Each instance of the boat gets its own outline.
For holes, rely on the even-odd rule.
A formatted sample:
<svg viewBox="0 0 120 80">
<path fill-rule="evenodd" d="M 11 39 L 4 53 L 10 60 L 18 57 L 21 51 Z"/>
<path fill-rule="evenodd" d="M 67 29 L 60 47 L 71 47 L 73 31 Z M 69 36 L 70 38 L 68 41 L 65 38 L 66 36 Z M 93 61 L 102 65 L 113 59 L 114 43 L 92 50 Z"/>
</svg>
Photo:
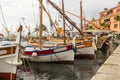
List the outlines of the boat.
<svg viewBox="0 0 120 80">
<path fill-rule="evenodd" d="M 16 43 L 14 44 L 2 46 L 0 46 L 0 80 L 16 80 L 17 69 L 17 65 L 18 66 L 22 64 L 22 62 L 19 58 L 20 48 L 20 39 L 22 27 L 21 25 L 18 30 L 18 35 L 17 36 Z"/>
<path fill-rule="evenodd" d="M 95 57 L 95 52 L 97 49 L 95 43 L 91 41 L 83 41 L 85 42 L 77 43 L 76 41 L 76 51 L 75 56 L 81 58 L 90 58 L 94 59 L 96 56 Z"/>
<path fill-rule="evenodd" d="M 95 36 L 96 41 L 95 39 L 96 42 L 95 42 L 97 50 L 101 50 L 104 54 L 107 54 L 109 52 L 111 43 L 112 43 L 113 35 L 111 31 L 109 30 L 87 30 L 87 32 L 88 32 L 97 36 L 96 38 Z"/>
<path fill-rule="evenodd" d="M 40 29 L 39 33 L 40 31 L 40 37 L 39 42 L 40 43 L 36 44 L 40 46 L 31 46 L 33 45 L 29 46 L 26 46 L 23 55 L 22 53 L 22 58 L 30 61 L 39 62 L 58 62 L 69 63 L 73 63 L 74 61 L 74 53 L 72 44 L 65 44 L 50 46 L 45 46 L 44 42 L 43 44 L 42 41 L 42 11 L 43 7 L 42 9 L 43 6 L 40 6 L 40 14 L 41 12 L 40 17 Z M 42 1 L 43 0 L 39 1 L 40 5 L 44 5 L 42 3 Z"/>
<path fill-rule="evenodd" d="M 90 37 L 90 39 L 87 39 L 89 38 L 84 35 L 86 34 L 84 34 L 82 29 L 84 28 L 82 28 L 80 29 L 75 23 L 74 21 L 70 19 L 67 15 L 62 12 L 62 9 L 61 9 L 54 3 L 50 0 L 47 1 L 62 15 L 64 15 L 64 16 L 68 22 L 78 30 L 77 35 L 75 35 L 74 38 L 76 36 L 75 41 L 74 52 L 75 50 L 75 56 L 78 57 L 76 56 L 83 58 L 81 57 L 86 57 L 86 58 L 90 57 L 91 58 L 95 58 L 96 57 L 95 54 L 96 48 L 97 50 L 95 42 L 93 42 L 93 37 Z M 82 10 L 81 11 L 81 28 L 83 26 L 82 23 L 83 20 L 82 15 Z M 68 43 L 72 43 L 74 41 L 70 40 L 69 39 Z M 82 8 L 82 4 L 81 6 L 80 4 L 81 10 Z M 84 37 L 88 38 L 86 39 L 84 39 Z M 78 35 L 79 36 L 78 39 L 77 37 Z M 56 42 L 58 41 L 60 40 L 56 40 Z M 80 37 L 83 36 L 81 37 L 83 38 L 79 38 Z M 72 33 L 74 34 L 73 31 Z M 76 32 L 74 33 L 76 34 Z"/>
<path fill-rule="evenodd" d="M 76 33 L 76 38 L 75 42 L 76 40 L 75 45 L 76 50 L 75 57 L 78 58 L 76 57 L 81 58 L 90 58 L 95 59 L 96 58 L 95 51 L 97 50 L 93 35 L 89 36 L 88 35 L 86 31 L 85 33 L 83 33 L 85 35 L 81 35 L 78 33 Z M 83 32 L 83 23 L 82 10 L 82 0 L 80 2 L 80 9 L 81 23 L 80 21 L 81 25 L 80 23 L 81 29 L 82 33 Z"/>
<path fill-rule="evenodd" d="M 97 47 L 99 50 L 103 50 L 101 51 L 106 54 L 110 48 L 110 46 L 112 42 L 112 35 L 111 34 L 107 34 L 107 35 L 102 36 L 98 38 Z"/>
</svg>

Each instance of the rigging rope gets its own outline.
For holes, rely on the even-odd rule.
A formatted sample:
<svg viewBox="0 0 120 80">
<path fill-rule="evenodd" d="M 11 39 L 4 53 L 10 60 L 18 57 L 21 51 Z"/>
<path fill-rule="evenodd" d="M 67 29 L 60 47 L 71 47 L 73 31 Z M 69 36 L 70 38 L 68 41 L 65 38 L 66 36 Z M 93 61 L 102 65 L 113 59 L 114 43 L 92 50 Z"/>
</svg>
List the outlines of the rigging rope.
<svg viewBox="0 0 120 80">
<path fill-rule="evenodd" d="M 59 61 L 63 63 L 63 61 L 61 61 L 59 57 L 54 53 L 53 53 L 56 57 L 58 60 Z M 65 67 L 66 68 L 72 72 L 72 71 L 66 64 Z"/>
<path fill-rule="evenodd" d="M 35 78 L 35 80 L 37 79 L 37 75 L 36 77 L 35 73 L 32 68 L 30 64 L 28 59 L 26 60 L 28 65 L 28 66 L 30 69 Z M 39 77 L 38 76 L 38 78 L 39 78 Z"/>
<path fill-rule="evenodd" d="M 36 19 L 34 6 L 33 0 L 32 1 L 32 6 L 33 10 L 32 8 L 33 12 L 33 15 L 36 26 L 37 24 L 37 20 Z"/>
<path fill-rule="evenodd" d="M 0 9 L 3 20 L 4 24 L 3 23 L 3 27 L 6 31 L 9 37 L 9 31 L 7 27 L 7 25 L 5 19 L 3 12 L 1 5 L 0 3 Z"/>
</svg>

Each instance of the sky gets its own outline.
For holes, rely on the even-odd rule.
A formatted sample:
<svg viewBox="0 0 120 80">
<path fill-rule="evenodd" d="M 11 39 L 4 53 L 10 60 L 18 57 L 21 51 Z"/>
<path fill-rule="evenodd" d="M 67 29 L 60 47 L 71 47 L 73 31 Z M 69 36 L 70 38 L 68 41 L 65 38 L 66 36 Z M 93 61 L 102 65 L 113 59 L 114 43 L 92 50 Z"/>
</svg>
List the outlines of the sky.
<svg viewBox="0 0 120 80">
<path fill-rule="evenodd" d="M 13 33 L 14 33 L 19 25 L 20 24 L 22 24 L 24 26 L 23 29 L 24 32 L 27 32 L 27 28 L 26 30 L 25 23 L 26 25 L 30 26 L 31 31 L 33 31 L 35 27 L 35 26 L 39 24 L 39 5 L 38 0 L 0 0 L 0 3 L 5 20 L 7 26 L 4 27 L 6 27 Z M 116 6 L 118 4 L 119 0 L 82 0 L 83 11 L 83 16 L 84 16 L 89 20 L 90 20 L 94 17 L 95 18 L 99 18 L 99 12 L 103 11 L 105 7 L 109 9 Z M 65 6 L 65 10 L 68 11 L 72 12 L 78 15 L 80 15 L 80 11 L 79 6 L 80 8 L 80 2 L 81 0 L 64 0 Z M 51 15 L 53 20 L 55 20 L 57 18 L 58 12 L 52 7 L 51 6 L 51 5 L 46 3 L 46 0 L 43 0 L 43 3 L 49 11 Z M 1 11 L 0 9 L 0 33 L 5 33 L 5 29 L 2 27 L 4 23 Z M 43 13 L 43 24 L 44 24 L 49 27 L 50 25 L 49 20 L 45 13 Z M 79 25 L 80 24 L 79 20 L 80 19 L 73 16 L 68 14 L 69 17 Z M 50 0 L 53 2 L 57 4 L 58 5 L 60 5 L 60 1 L 58 0 Z M 22 20 L 23 17 L 24 19 L 25 25 Z"/>
</svg>

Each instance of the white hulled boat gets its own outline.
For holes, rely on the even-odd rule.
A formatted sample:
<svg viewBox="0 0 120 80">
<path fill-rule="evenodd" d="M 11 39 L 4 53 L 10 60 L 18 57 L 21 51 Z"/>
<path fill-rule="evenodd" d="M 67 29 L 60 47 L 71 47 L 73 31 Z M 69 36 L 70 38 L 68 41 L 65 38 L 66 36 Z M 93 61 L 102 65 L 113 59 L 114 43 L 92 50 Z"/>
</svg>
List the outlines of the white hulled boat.
<svg viewBox="0 0 120 80">
<path fill-rule="evenodd" d="M 50 48 L 42 48 L 42 49 L 35 47 L 37 48 L 30 46 L 26 47 L 24 54 L 25 55 L 21 57 L 23 58 L 26 58 L 30 60 L 30 61 L 45 62 L 64 62 L 62 61 L 67 62 L 73 62 L 74 60 L 74 54 L 73 50 L 72 45 L 68 45 L 66 46 L 57 46 Z"/>
<path fill-rule="evenodd" d="M 95 52 L 97 49 L 95 43 L 91 41 L 85 41 L 81 43 L 76 43 L 76 51 L 75 55 L 76 57 L 87 58 L 95 58 L 96 57 Z"/>
<path fill-rule="evenodd" d="M 43 43 L 42 42 L 42 6 L 43 8 L 42 0 L 38 0 L 40 3 L 40 14 L 41 12 L 40 19 L 40 40 L 38 44 L 39 44 L 39 47 L 33 46 L 28 46 L 26 47 L 24 52 L 22 56 L 22 58 L 27 59 L 29 59 L 29 61 L 42 62 L 72 62 L 73 64 L 74 58 L 74 53 L 73 48 L 71 44 L 68 45 L 64 44 L 66 45 L 57 46 L 59 45 L 53 46 L 48 46 L 50 47 L 46 46 L 48 47 L 42 46 L 45 44 Z"/>
<path fill-rule="evenodd" d="M 16 80 L 16 78 L 17 66 L 22 64 L 22 62 L 19 58 L 19 56 L 20 50 L 19 52 L 20 46 L 20 39 L 22 27 L 21 25 L 20 28 L 19 28 L 17 37 L 16 44 L 12 45 L 14 44 L 4 46 L 0 46 L 0 80 Z"/>
</svg>

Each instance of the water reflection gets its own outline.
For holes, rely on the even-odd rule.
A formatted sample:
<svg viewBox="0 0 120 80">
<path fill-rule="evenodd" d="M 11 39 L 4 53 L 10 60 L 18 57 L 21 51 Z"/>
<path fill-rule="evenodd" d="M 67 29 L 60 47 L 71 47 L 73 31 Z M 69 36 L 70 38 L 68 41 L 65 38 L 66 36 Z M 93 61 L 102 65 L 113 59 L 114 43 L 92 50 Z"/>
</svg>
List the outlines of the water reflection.
<svg viewBox="0 0 120 80">
<path fill-rule="evenodd" d="M 83 59 L 82 60 L 76 59 L 73 65 L 69 64 L 56 64 L 50 63 L 52 64 L 46 63 L 35 63 L 31 62 L 33 63 L 30 62 L 30 66 L 29 67 L 27 66 L 25 70 L 25 66 L 21 66 L 21 67 L 18 71 L 18 80 L 90 80 L 90 79 L 96 72 L 100 65 L 97 64 L 95 60 L 91 60 Z"/>
</svg>

